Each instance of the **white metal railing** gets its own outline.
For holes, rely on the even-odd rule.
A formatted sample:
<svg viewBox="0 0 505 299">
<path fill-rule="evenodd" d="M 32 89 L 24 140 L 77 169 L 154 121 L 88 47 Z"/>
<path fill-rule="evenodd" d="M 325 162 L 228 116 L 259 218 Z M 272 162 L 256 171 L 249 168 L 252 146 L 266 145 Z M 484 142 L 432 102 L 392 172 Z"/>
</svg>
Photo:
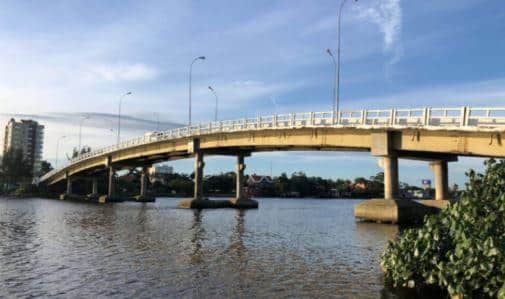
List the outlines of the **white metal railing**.
<svg viewBox="0 0 505 299">
<path fill-rule="evenodd" d="M 407 109 L 367 110 L 341 111 L 336 115 L 332 112 L 308 112 L 273 115 L 214 122 L 202 125 L 195 125 L 188 127 L 180 127 L 124 141 L 117 145 L 112 145 L 75 157 L 57 169 L 55 169 L 41 177 L 41 181 L 48 179 L 56 173 L 72 164 L 127 148 L 165 140 L 222 132 L 248 131 L 253 130 L 310 127 L 427 127 L 460 128 L 464 129 L 473 128 L 505 128 L 505 107 L 496 108 L 468 107 L 458 108 L 429 108 Z"/>
</svg>

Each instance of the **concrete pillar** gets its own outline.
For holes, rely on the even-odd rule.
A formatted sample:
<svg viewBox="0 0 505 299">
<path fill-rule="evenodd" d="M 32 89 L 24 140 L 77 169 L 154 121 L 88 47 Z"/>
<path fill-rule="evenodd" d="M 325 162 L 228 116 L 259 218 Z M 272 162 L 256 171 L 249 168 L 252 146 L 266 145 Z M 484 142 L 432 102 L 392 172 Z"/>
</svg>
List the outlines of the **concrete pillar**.
<svg viewBox="0 0 505 299">
<path fill-rule="evenodd" d="M 448 174 L 448 162 L 444 160 L 434 161 L 429 164 L 431 168 L 434 173 L 435 183 L 435 200 L 447 200 L 449 197 Z"/>
<path fill-rule="evenodd" d="M 108 191 L 107 196 L 110 198 L 114 196 L 115 194 L 115 182 L 114 178 L 115 172 L 114 168 L 111 166 L 109 166 L 108 173 Z"/>
<path fill-rule="evenodd" d="M 95 194 L 94 195 L 98 194 L 98 180 L 97 178 L 93 178 L 92 181 L 92 189 L 91 194 Z"/>
<path fill-rule="evenodd" d="M 203 199 L 203 169 L 205 164 L 203 160 L 203 154 L 201 151 L 197 151 L 195 155 L 195 159 L 194 188 L 194 198 L 197 199 Z"/>
<path fill-rule="evenodd" d="M 64 194 L 68 195 L 71 195 L 73 191 L 72 192 L 72 187 L 73 179 L 69 176 L 67 174 L 66 183 L 67 183 L 66 188 L 66 193 Z"/>
<path fill-rule="evenodd" d="M 147 188 L 148 180 L 147 182 L 148 176 L 148 169 L 147 167 L 143 167 L 142 169 L 140 181 L 140 196 L 141 196 L 145 197 L 147 194 Z"/>
<path fill-rule="evenodd" d="M 240 199 L 245 197 L 243 191 L 244 171 L 246 166 L 244 162 L 244 156 L 242 155 L 238 155 L 237 158 L 237 164 L 236 171 L 237 169 L 236 176 L 236 199 Z"/>
<path fill-rule="evenodd" d="M 384 180 L 384 195 L 385 199 L 394 199 L 398 198 L 399 194 L 399 187 L 398 164 L 398 158 L 395 156 L 388 156 L 383 158 Z"/>
</svg>

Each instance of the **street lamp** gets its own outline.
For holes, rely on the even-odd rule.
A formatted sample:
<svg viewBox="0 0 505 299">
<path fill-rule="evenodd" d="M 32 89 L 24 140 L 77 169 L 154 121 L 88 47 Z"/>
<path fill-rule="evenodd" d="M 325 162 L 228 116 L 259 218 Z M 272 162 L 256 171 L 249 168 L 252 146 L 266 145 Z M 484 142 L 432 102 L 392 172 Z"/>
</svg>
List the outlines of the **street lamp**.
<svg viewBox="0 0 505 299">
<path fill-rule="evenodd" d="M 84 115 L 86 116 L 83 116 L 80 122 L 79 131 L 79 142 L 78 151 L 79 155 L 81 151 L 81 147 L 82 131 L 82 126 L 84 121 L 91 118 L 90 117 L 89 115 L 88 115 Z"/>
<path fill-rule="evenodd" d="M 342 0 L 341 4 L 340 5 L 337 18 L 338 26 L 338 33 L 337 40 L 338 38 L 337 55 L 337 66 L 336 77 L 337 75 L 336 82 L 336 111 L 339 115 L 340 107 L 339 108 L 340 87 L 340 69 L 341 37 L 341 16 L 343 8 L 347 0 Z M 335 114 L 335 110 L 334 108 L 333 114 Z M 353 0 L 356 2 L 359 0 Z"/>
<path fill-rule="evenodd" d="M 336 86 L 337 68 L 337 63 L 333 54 L 329 48 L 326 51 L 331 58 L 333 62 L 334 66 L 334 72 L 333 89 L 332 106 L 332 110 L 334 116 L 336 109 L 336 104 L 338 101 L 337 97 L 336 96 Z"/>
<path fill-rule="evenodd" d="M 191 113 L 192 111 L 191 106 L 191 102 L 192 84 L 192 68 L 194 63 L 198 60 L 204 60 L 206 59 L 205 56 L 201 56 L 194 58 L 190 65 L 189 76 L 189 119 L 188 126 L 191 126 Z"/>
<path fill-rule="evenodd" d="M 215 98 L 215 108 L 214 117 L 214 121 L 217 122 L 218 118 L 218 97 L 216 91 L 210 86 L 208 86 L 208 89 L 214 94 Z"/>
<path fill-rule="evenodd" d="M 67 137 L 64 135 L 60 137 L 57 140 L 56 151 L 55 164 L 55 168 L 57 167 L 58 163 L 59 147 L 60 141 L 65 138 Z"/>
<path fill-rule="evenodd" d="M 133 93 L 131 92 L 127 92 L 120 97 L 119 101 L 118 118 L 118 123 L 117 140 L 117 144 L 118 146 L 120 142 L 120 138 L 121 120 L 121 109 L 122 101 L 125 96 L 130 95 Z"/>
</svg>

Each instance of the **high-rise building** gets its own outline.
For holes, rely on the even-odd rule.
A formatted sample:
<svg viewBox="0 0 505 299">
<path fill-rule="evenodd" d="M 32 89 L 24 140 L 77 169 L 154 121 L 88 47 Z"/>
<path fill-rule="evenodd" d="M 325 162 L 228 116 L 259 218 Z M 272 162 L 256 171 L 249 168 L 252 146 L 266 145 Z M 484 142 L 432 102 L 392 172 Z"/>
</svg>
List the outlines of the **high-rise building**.
<svg viewBox="0 0 505 299">
<path fill-rule="evenodd" d="M 26 120 L 16 121 L 12 118 L 5 127 L 4 150 L 4 155 L 11 150 L 22 150 L 23 158 L 30 166 L 33 170 L 33 175 L 37 177 L 40 173 L 40 170 L 43 146 L 44 132 L 44 126 L 38 124 L 38 122 L 31 120 Z"/>
</svg>

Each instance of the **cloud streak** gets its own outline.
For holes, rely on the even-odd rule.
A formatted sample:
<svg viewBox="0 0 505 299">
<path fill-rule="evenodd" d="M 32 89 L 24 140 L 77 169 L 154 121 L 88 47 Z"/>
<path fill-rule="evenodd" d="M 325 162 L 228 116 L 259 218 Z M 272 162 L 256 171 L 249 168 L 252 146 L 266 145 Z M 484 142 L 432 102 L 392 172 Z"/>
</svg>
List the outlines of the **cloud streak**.
<svg viewBox="0 0 505 299">
<path fill-rule="evenodd" d="M 389 61 L 389 65 L 392 65 L 399 61 L 399 60 L 403 54 L 403 48 L 401 43 L 402 23 L 403 15 L 400 0 L 385 0 L 376 2 L 371 6 L 361 10 L 358 17 L 359 19 L 373 23 L 378 27 L 383 37 L 383 50 L 387 53 L 392 53 L 392 57 Z"/>
</svg>

